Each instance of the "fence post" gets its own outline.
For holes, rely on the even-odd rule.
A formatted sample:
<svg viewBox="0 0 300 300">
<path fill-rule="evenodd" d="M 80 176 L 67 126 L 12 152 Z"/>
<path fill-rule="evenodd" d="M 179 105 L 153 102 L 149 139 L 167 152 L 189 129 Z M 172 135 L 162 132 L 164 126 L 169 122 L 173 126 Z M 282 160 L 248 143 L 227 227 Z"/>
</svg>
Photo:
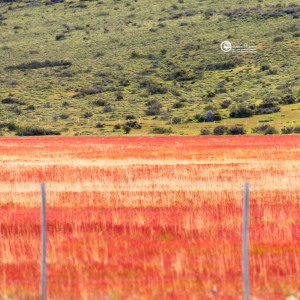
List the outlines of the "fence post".
<svg viewBox="0 0 300 300">
<path fill-rule="evenodd" d="M 41 300 L 46 300 L 46 198 L 45 187 L 45 183 L 41 183 L 41 287 L 40 285 Z"/>
<path fill-rule="evenodd" d="M 249 274 L 249 234 L 248 230 L 249 220 L 249 182 L 245 182 L 244 188 L 243 211 L 243 218 L 242 239 L 242 264 L 243 276 L 244 298 L 246 300 L 250 300 Z"/>
</svg>

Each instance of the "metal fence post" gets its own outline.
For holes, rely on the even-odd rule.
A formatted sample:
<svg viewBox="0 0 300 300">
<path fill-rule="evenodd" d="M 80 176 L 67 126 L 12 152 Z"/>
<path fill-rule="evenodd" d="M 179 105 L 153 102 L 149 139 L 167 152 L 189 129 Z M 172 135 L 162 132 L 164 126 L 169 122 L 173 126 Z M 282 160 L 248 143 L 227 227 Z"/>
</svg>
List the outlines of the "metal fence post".
<svg viewBox="0 0 300 300">
<path fill-rule="evenodd" d="M 248 229 L 249 221 L 249 182 L 245 182 L 244 188 L 243 211 L 243 218 L 242 239 L 242 264 L 243 276 L 244 298 L 246 300 L 250 300 L 249 274 L 249 233 Z"/>
<path fill-rule="evenodd" d="M 41 283 L 40 290 L 41 300 L 46 300 L 46 198 L 45 187 L 45 183 L 41 183 Z"/>
</svg>

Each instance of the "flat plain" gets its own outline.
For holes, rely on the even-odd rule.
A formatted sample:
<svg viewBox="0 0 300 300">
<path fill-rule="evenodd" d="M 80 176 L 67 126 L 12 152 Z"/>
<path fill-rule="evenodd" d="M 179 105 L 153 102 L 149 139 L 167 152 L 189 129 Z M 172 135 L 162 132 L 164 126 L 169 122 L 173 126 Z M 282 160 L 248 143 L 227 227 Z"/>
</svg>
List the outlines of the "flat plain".
<svg viewBox="0 0 300 300">
<path fill-rule="evenodd" d="M 245 181 L 250 181 L 250 294 L 258 299 L 285 299 L 289 296 L 300 297 L 300 204 L 299 200 L 300 154 L 300 135 L 275 135 L 271 136 L 175 137 L 48 137 L 30 138 L 2 137 L 0 144 L 0 299 L 39 299 L 40 263 L 40 182 L 46 182 L 48 247 L 47 264 L 47 299 L 242 299 L 241 235 L 243 186 Z"/>
</svg>

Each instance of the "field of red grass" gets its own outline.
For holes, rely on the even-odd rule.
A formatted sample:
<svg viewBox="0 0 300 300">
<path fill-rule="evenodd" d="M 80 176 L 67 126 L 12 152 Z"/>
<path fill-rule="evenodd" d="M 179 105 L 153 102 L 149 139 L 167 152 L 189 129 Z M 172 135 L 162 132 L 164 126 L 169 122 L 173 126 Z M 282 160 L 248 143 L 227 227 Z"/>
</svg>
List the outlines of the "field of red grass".
<svg viewBox="0 0 300 300">
<path fill-rule="evenodd" d="M 250 246 L 250 290 L 255 299 L 265 300 L 286 299 L 289 295 L 300 296 L 300 135 L 280 136 L 171 137 L 120 137 L 116 138 L 78 137 L 0 138 L 0 299 L 38 299 L 40 275 L 40 182 L 46 182 L 47 204 L 47 293 L 48 299 L 141 299 L 233 299 L 243 299 L 241 255 L 242 208 L 243 186 L 245 181 L 250 181 L 250 226 L 249 230 Z M 217 287 L 215 293 L 211 290 L 213 286 Z"/>
</svg>

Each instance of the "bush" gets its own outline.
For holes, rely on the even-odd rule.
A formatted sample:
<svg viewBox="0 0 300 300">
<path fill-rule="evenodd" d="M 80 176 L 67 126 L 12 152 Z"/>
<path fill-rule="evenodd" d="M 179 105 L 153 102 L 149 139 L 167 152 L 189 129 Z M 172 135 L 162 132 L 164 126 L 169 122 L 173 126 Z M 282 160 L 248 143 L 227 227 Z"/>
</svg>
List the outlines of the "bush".
<svg viewBox="0 0 300 300">
<path fill-rule="evenodd" d="M 32 127 L 28 126 L 29 127 L 18 128 L 16 132 L 16 135 L 19 136 L 33 136 L 50 135 L 60 135 L 60 132 L 47 129 L 40 128 L 36 127 Z"/>
<path fill-rule="evenodd" d="M 283 97 L 282 98 L 280 102 L 280 103 L 285 104 L 294 104 L 296 101 L 295 97 L 291 94 L 289 94 Z"/>
<path fill-rule="evenodd" d="M 86 88 L 84 88 L 80 89 L 80 94 L 79 94 L 80 96 L 91 95 L 98 94 L 103 92 L 103 88 L 101 86 L 95 85 L 97 86 Z M 78 95 L 74 95 L 73 97 L 78 97 Z"/>
<path fill-rule="evenodd" d="M 230 115 L 231 118 L 244 118 L 251 117 L 253 115 L 253 111 L 248 107 L 244 104 L 240 104 L 236 107 L 235 105 L 231 110 Z"/>
<path fill-rule="evenodd" d="M 116 101 L 120 101 L 124 99 L 124 97 L 122 93 L 121 92 L 117 92 L 119 93 L 116 93 L 115 97 L 116 95 Z"/>
<path fill-rule="evenodd" d="M 262 103 L 258 105 L 257 109 L 255 110 L 255 114 L 269 114 L 273 113 L 278 112 L 280 111 L 280 107 L 277 105 L 275 104 L 278 104 L 271 99 L 264 99 Z"/>
<path fill-rule="evenodd" d="M 224 135 L 228 129 L 226 126 L 221 125 L 216 127 L 215 127 L 213 131 L 214 135 Z"/>
<path fill-rule="evenodd" d="M 114 124 L 114 129 L 117 130 L 121 129 L 121 125 L 120 124 L 116 124 L 115 126 Z"/>
<path fill-rule="evenodd" d="M 273 126 L 266 124 L 259 126 L 253 128 L 252 131 L 254 133 L 262 133 L 266 135 L 271 134 L 276 134 L 278 133 L 276 129 L 276 128 L 273 127 Z"/>
<path fill-rule="evenodd" d="M 93 116 L 94 115 L 90 112 L 85 112 L 83 115 L 84 118 L 89 118 Z"/>
<path fill-rule="evenodd" d="M 62 103 L 63 108 L 64 107 L 66 107 L 70 105 L 69 102 L 65 101 Z"/>
<path fill-rule="evenodd" d="M 94 100 L 92 103 L 93 105 L 98 106 L 103 106 L 107 105 L 107 102 L 105 100 L 97 99 L 99 100 Z"/>
<path fill-rule="evenodd" d="M 270 70 L 270 66 L 268 65 L 262 65 L 260 70 L 263 71 L 265 71 Z"/>
<path fill-rule="evenodd" d="M 231 127 L 227 130 L 227 133 L 230 135 L 242 135 L 246 133 L 246 132 L 243 126 L 237 125 L 235 125 Z"/>
<path fill-rule="evenodd" d="M 69 115 L 65 113 L 64 113 L 60 115 L 60 118 L 63 119 L 68 119 L 69 117 Z"/>
<path fill-rule="evenodd" d="M 73 64 L 69 61 L 63 61 L 65 60 L 57 61 L 51 61 L 47 60 L 42 62 L 34 61 L 28 63 L 24 63 L 14 66 L 9 66 L 4 69 L 9 70 L 18 70 L 35 69 L 48 67 L 52 67 L 61 66 L 68 67 L 72 65 Z"/>
<path fill-rule="evenodd" d="M 203 128 L 202 130 L 201 128 L 200 134 L 203 135 L 210 135 L 211 133 L 209 129 L 207 128 Z"/>
<path fill-rule="evenodd" d="M 159 94 L 166 94 L 168 92 L 167 88 L 159 85 L 151 85 L 148 87 L 148 91 L 150 95 Z"/>
<path fill-rule="evenodd" d="M 127 121 L 125 125 L 130 127 L 131 128 L 136 129 L 140 129 L 143 127 L 136 121 L 135 121 L 129 120 L 131 121 Z"/>
<path fill-rule="evenodd" d="M 126 117 L 125 115 L 125 120 L 131 120 L 135 119 L 135 116 L 133 115 L 127 115 Z"/>
<path fill-rule="evenodd" d="M 45 108 L 50 108 L 51 107 L 51 103 L 50 102 L 46 102 L 44 105 Z"/>
<path fill-rule="evenodd" d="M 106 104 L 103 109 L 104 114 L 105 113 L 112 112 L 113 110 L 111 106 L 107 104 Z"/>
<path fill-rule="evenodd" d="M 189 75 L 186 70 L 177 70 L 167 76 L 166 79 L 167 80 L 175 80 L 179 82 L 187 81 L 191 81 L 192 80 L 197 79 L 197 76 L 193 75 Z"/>
<path fill-rule="evenodd" d="M 275 100 L 269 99 L 264 99 L 262 103 L 258 105 L 258 108 L 272 108 L 276 107 L 276 102 L 273 101 Z"/>
<path fill-rule="evenodd" d="M 6 128 L 10 131 L 15 131 L 17 129 L 17 125 L 16 127 L 15 123 L 11 122 L 3 122 L 5 123 L 0 123 L 0 129 L 2 128 Z"/>
<path fill-rule="evenodd" d="M 57 34 L 55 38 L 57 42 L 58 41 L 63 40 L 65 39 L 65 35 L 63 34 Z"/>
<path fill-rule="evenodd" d="M 135 51 L 133 51 L 130 56 L 131 59 L 141 58 L 139 57 L 142 56 Z"/>
<path fill-rule="evenodd" d="M 295 126 L 294 129 L 294 133 L 300 133 L 300 126 Z"/>
<path fill-rule="evenodd" d="M 209 64 L 205 67 L 202 67 L 206 70 L 225 70 L 232 69 L 238 65 L 242 64 L 243 62 L 243 60 L 239 58 L 235 58 L 230 60 L 229 60 L 226 62 L 220 62 Z"/>
<path fill-rule="evenodd" d="M 284 134 L 290 134 L 294 132 L 294 128 L 292 127 L 285 127 L 281 129 L 283 135 Z"/>
<path fill-rule="evenodd" d="M 184 105 L 184 103 L 179 101 L 177 103 L 176 101 L 173 105 L 173 108 L 177 109 L 178 108 L 182 108 Z"/>
<path fill-rule="evenodd" d="M 125 87 L 130 85 L 130 81 L 127 79 L 124 78 L 120 80 L 120 85 Z"/>
<path fill-rule="evenodd" d="M 148 116 L 159 115 L 161 111 L 162 106 L 161 102 L 160 104 L 157 100 L 151 100 L 146 103 L 146 107 L 147 105 L 148 107 L 145 111 L 146 115 Z"/>
<path fill-rule="evenodd" d="M 152 133 L 159 134 L 168 134 L 172 132 L 171 128 L 155 127 L 152 129 Z"/>
<path fill-rule="evenodd" d="M 26 110 L 35 110 L 35 106 L 34 105 L 31 105 L 27 106 Z"/>
<path fill-rule="evenodd" d="M 220 103 L 221 108 L 226 109 L 224 108 L 228 108 L 231 104 L 232 103 L 231 100 L 225 100 Z"/>
<path fill-rule="evenodd" d="M 273 40 L 273 42 L 280 42 L 284 40 L 284 37 L 282 36 L 277 36 L 279 37 L 275 37 Z"/>
<path fill-rule="evenodd" d="M 123 129 L 125 134 L 129 134 L 131 130 L 131 127 L 127 125 L 123 125 Z"/>
<path fill-rule="evenodd" d="M 8 97 L 9 98 L 2 99 L 1 103 L 2 102 L 4 104 L 18 104 L 19 102 L 18 100 L 14 98 Z"/>
<path fill-rule="evenodd" d="M 105 126 L 105 124 L 103 123 L 98 122 L 95 126 L 97 128 L 104 128 Z"/>
<path fill-rule="evenodd" d="M 280 107 L 278 106 L 276 106 L 272 108 L 259 108 L 255 110 L 255 113 L 256 115 L 267 114 L 275 113 L 280 111 Z"/>
<path fill-rule="evenodd" d="M 199 122 L 203 122 L 204 121 L 204 117 L 200 114 L 196 114 L 194 117 L 194 119 L 198 121 Z"/>
<path fill-rule="evenodd" d="M 174 117 L 173 119 L 172 117 L 172 122 L 173 124 L 177 124 L 182 123 L 182 119 L 178 117 Z"/>
<path fill-rule="evenodd" d="M 214 111 L 209 110 L 207 111 L 206 112 L 204 117 L 204 121 L 209 122 L 215 121 L 219 121 L 221 120 L 221 116 L 218 112 L 214 112 Z"/>
</svg>

